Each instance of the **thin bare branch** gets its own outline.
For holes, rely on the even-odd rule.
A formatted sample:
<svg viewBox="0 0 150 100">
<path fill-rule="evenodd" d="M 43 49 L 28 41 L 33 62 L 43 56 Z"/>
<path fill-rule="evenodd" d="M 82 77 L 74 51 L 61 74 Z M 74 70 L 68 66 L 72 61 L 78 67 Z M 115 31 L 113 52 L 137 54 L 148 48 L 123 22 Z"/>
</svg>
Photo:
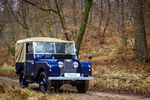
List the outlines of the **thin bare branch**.
<svg viewBox="0 0 150 100">
<path fill-rule="evenodd" d="M 27 0 L 22 0 L 29 4 L 38 8 L 41 10 L 46 11 L 51 11 L 55 13 L 59 13 L 57 11 L 51 8 L 43 8 L 35 4 L 34 3 Z"/>
</svg>

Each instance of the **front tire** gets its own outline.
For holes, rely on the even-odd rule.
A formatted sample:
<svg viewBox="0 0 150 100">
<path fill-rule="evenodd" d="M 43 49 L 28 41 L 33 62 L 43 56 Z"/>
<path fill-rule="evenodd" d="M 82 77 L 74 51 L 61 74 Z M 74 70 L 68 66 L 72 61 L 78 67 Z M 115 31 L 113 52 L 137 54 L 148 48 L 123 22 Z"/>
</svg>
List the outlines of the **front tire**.
<svg viewBox="0 0 150 100">
<path fill-rule="evenodd" d="M 24 73 L 23 70 L 20 74 L 19 81 L 21 87 L 24 88 L 29 86 L 29 82 L 26 81 L 26 78 Z"/>
<path fill-rule="evenodd" d="M 51 82 L 49 81 L 48 80 L 45 72 L 41 72 L 39 79 L 39 87 L 42 93 L 43 92 L 44 93 L 48 91 L 49 90 L 50 92 L 51 86 Z"/>
<path fill-rule="evenodd" d="M 79 84 L 76 86 L 79 93 L 86 93 L 88 89 L 89 85 L 89 81 L 87 80 L 83 80 L 85 81 L 81 81 L 80 84 Z"/>
</svg>

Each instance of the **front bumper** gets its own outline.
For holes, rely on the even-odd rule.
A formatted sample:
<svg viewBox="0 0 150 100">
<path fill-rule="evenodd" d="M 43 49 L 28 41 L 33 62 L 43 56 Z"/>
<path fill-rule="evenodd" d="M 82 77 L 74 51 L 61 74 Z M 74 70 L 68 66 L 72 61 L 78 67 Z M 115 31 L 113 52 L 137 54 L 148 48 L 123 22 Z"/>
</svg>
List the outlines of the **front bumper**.
<svg viewBox="0 0 150 100">
<path fill-rule="evenodd" d="M 48 77 L 48 80 L 73 80 L 71 81 L 76 80 L 93 80 L 95 78 L 93 77 Z"/>
</svg>

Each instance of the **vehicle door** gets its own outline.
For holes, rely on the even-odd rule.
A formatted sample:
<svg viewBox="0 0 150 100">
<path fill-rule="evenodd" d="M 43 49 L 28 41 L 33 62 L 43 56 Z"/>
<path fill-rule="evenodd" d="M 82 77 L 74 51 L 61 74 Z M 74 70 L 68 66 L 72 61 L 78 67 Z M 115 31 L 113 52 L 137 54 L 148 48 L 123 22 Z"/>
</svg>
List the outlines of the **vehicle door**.
<svg viewBox="0 0 150 100">
<path fill-rule="evenodd" d="M 33 43 L 26 43 L 26 60 L 25 64 L 26 68 L 26 74 L 28 77 L 29 78 L 34 75 L 34 60 L 33 47 Z"/>
</svg>

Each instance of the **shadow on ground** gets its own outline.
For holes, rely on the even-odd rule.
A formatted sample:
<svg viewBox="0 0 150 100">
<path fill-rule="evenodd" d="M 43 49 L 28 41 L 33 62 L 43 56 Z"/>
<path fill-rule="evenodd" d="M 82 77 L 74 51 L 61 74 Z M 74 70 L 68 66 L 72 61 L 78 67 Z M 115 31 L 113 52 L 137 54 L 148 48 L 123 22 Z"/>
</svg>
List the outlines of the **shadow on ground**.
<svg viewBox="0 0 150 100">
<path fill-rule="evenodd" d="M 52 90 L 50 91 L 51 94 L 54 94 L 57 93 L 57 94 L 64 94 L 64 93 L 78 93 L 78 91 L 76 90 L 76 88 L 72 86 L 67 87 L 67 86 L 62 86 L 59 91 L 54 91 L 54 88 L 52 88 Z M 32 84 L 29 86 L 29 89 L 32 89 L 33 91 L 36 91 L 36 92 L 42 92 L 40 91 L 39 86 L 38 84 Z M 48 92 L 49 92 L 49 91 Z"/>
</svg>

